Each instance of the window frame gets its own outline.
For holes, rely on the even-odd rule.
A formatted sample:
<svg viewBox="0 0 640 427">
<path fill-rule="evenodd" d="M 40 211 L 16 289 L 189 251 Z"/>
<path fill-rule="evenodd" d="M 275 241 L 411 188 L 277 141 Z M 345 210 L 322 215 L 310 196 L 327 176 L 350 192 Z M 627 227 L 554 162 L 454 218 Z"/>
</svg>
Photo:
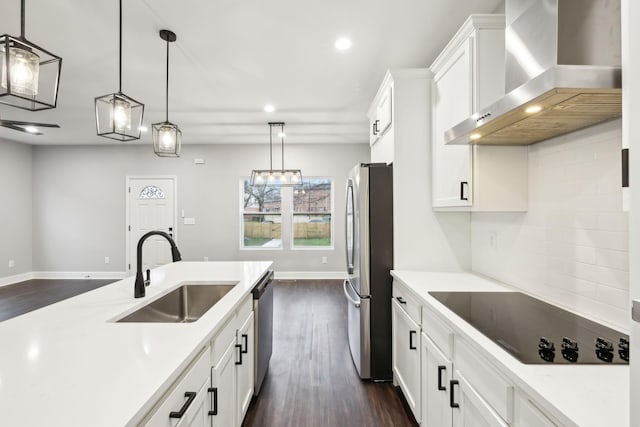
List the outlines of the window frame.
<svg viewBox="0 0 640 427">
<path fill-rule="evenodd" d="M 280 234 L 280 239 L 281 243 L 279 247 L 247 246 L 245 246 L 244 241 L 245 224 L 244 221 L 245 212 L 244 203 L 244 193 L 245 195 L 244 187 L 245 181 L 250 181 L 250 177 L 241 177 L 239 183 L 239 225 L 238 229 L 239 235 L 239 251 L 280 251 L 284 250 L 284 220 L 285 216 L 283 210 L 284 192 L 281 186 L 279 187 L 280 195 L 280 211 L 277 213 L 251 213 L 249 214 L 262 215 L 279 215 L 281 219 L 280 224 L 281 229 Z"/>
<path fill-rule="evenodd" d="M 290 193 L 290 215 L 288 215 L 290 222 L 290 250 L 295 251 L 329 251 L 335 249 L 335 235 L 334 230 L 335 220 L 335 182 L 334 178 L 326 176 L 303 176 L 303 182 L 311 180 L 325 180 L 329 181 L 331 186 L 330 191 L 330 200 L 331 210 L 327 213 L 296 213 L 294 209 L 294 187 Z M 331 244 L 327 246 L 313 246 L 295 245 L 295 224 L 294 217 L 297 215 L 325 215 L 327 214 L 331 215 L 330 228 L 330 238 Z"/>
</svg>

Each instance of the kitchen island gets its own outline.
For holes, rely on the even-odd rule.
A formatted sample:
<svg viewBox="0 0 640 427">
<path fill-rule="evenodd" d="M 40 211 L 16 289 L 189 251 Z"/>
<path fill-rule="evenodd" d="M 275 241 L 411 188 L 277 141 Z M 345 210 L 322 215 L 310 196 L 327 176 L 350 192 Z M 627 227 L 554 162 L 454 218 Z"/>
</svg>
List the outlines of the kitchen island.
<svg viewBox="0 0 640 427">
<path fill-rule="evenodd" d="M 255 284 L 271 266 L 271 262 L 178 262 L 151 270 L 151 283 L 144 298 L 134 299 L 134 278 L 130 277 L 98 289 L 0 323 L 0 337 L 2 344 L 0 355 L 0 411 L 3 415 L 2 424 L 16 426 L 134 426 L 144 421 L 182 374 L 209 345 L 236 310 L 247 299 Z M 116 323 L 116 321 L 185 282 L 235 284 L 234 288 L 194 323 Z"/>
</svg>

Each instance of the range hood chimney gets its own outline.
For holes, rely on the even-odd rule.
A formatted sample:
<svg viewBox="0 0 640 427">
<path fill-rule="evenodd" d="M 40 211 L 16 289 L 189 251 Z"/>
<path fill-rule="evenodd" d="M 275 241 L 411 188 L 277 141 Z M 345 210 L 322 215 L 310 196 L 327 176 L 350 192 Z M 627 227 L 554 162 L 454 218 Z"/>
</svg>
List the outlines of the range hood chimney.
<svg viewBox="0 0 640 427">
<path fill-rule="evenodd" d="M 445 143 L 452 144 L 525 145 L 545 140 L 621 116 L 621 59 L 620 0 L 506 0 L 506 26 L 505 35 L 506 57 L 505 96 L 444 133 Z"/>
</svg>

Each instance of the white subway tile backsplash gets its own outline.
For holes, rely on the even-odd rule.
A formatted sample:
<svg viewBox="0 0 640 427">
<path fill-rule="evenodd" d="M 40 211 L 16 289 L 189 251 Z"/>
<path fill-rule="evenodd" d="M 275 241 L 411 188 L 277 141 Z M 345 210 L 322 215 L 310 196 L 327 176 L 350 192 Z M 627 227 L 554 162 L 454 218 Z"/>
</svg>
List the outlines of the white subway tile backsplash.
<svg viewBox="0 0 640 427">
<path fill-rule="evenodd" d="M 529 146 L 529 211 L 523 214 L 493 213 L 472 213 L 472 270 L 500 280 L 585 315 L 596 318 L 624 330 L 628 330 L 629 280 L 628 234 L 629 226 L 628 214 L 621 211 L 620 171 L 621 122 L 617 120 L 537 144 Z M 495 233 L 498 237 L 497 248 L 490 245 L 489 233 Z"/>
</svg>

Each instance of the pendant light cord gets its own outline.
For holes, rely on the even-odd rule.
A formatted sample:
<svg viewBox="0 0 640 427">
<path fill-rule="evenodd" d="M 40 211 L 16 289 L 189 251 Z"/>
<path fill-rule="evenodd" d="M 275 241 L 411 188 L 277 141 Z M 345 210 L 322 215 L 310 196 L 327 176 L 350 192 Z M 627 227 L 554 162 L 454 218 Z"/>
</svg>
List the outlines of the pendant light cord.
<svg viewBox="0 0 640 427">
<path fill-rule="evenodd" d="M 165 105 L 166 109 L 166 122 L 169 122 L 168 117 L 168 108 L 169 86 L 169 37 L 167 37 L 167 43 L 166 41 L 167 48 L 167 52 L 166 57 L 167 55 L 166 70 L 166 101 Z"/>
<path fill-rule="evenodd" d="M 25 40 L 25 0 L 22 0 L 21 3 L 21 34 L 20 38 L 21 40 Z"/>
<path fill-rule="evenodd" d="M 119 3 L 119 93 L 122 93 L 122 0 L 120 0 Z"/>
<path fill-rule="evenodd" d="M 281 162 L 282 170 L 283 175 L 285 170 L 284 165 L 284 123 L 281 123 L 281 148 L 282 164 Z"/>
</svg>

